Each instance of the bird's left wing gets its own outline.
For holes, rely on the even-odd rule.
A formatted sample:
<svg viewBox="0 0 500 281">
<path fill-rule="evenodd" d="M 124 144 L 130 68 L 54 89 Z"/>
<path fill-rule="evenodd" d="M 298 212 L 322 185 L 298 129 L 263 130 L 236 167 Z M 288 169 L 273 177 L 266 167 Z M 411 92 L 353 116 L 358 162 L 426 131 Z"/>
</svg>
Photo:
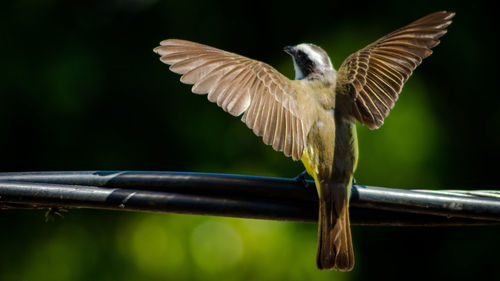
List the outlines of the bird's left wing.
<svg viewBox="0 0 500 281">
<path fill-rule="evenodd" d="M 301 114 L 296 91 L 292 84 L 293 82 L 265 63 L 208 46 L 188 41 L 175 39 L 170 39 L 161 42 L 159 46 L 153 50 L 161 56 L 161 61 L 170 65 L 170 70 L 182 75 L 181 82 L 188 84 L 193 84 L 192 92 L 198 94 L 208 94 L 208 99 L 216 104 L 234 116 L 238 116 L 244 113 L 242 120 L 257 135 L 263 137 L 264 143 L 271 145 L 275 150 L 280 151 L 296 160 L 301 158 L 307 134 L 312 123 L 306 114 Z"/>
</svg>

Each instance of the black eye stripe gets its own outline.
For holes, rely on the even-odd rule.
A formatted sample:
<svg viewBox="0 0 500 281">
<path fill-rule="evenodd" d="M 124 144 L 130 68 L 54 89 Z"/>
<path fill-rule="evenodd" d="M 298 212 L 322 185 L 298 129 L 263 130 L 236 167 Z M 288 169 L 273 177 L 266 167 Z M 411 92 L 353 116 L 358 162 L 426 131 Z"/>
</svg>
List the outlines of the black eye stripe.
<svg viewBox="0 0 500 281">
<path fill-rule="evenodd" d="M 298 50 L 296 56 L 296 62 L 305 77 L 312 73 L 316 67 L 315 63 L 310 59 L 308 55 L 305 54 L 302 50 Z"/>
<path fill-rule="evenodd" d="M 330 60 L 327 54 L 324 50 L 317 46 L 312 44 L 306 44 L 306 46 L 299 45 L 295 47 L 295 51 L 293 55 L 296 66 L 303 76 L 305 78 L 309 76 L 314 73 L 318 75 L 313 75 L 311 79 L 316 79 L 313 77 L 316 77 L 327 69 L 332 68 Z M 318 60 L 314 62 L 311 58 Z"/>
</svg>

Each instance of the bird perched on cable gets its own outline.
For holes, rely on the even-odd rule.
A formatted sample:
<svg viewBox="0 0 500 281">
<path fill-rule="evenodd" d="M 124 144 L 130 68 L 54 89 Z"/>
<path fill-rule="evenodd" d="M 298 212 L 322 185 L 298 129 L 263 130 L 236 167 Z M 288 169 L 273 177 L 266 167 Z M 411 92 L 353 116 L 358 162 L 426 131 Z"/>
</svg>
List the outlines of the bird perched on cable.
<svg viewBox="0 0 500 281">
<path fill-rule="evenodd" d="M 439 38 L 444 35 L 454 13 L 441 11 L 426 16 L 385 36 L 348 57 L 336 72 L 327 53 L 315 44 L 301 44 L 283 49 L 292 56 L 295 72 L 295 80 L 290 80 L 267 64 L 236 54 L 193 42 L 175 39 L 164 40 L 153 50 L 161 56 L 161 61 L 170 65 L 170 71 L 182 74 L 181 83 L 193 84 L 192 92 L 198 94 L 208 94 L 208 99 L 236 117 L 243 114 L 242 120 L 257 135 L 262 137 L 264 142 L 296 160 L 302 160 L 307 172 L 314 178 L 319 198 L 317 265 L 320 269 L 352 270 L 354 263 L 354 255 L 351 236 L 348 207 L 354 172 L 358 162 L 358 143 L 356 133 L 356 120 L 372 129 L 379 128 L 393 107 L 404 84 L 421 61 L 432 53 L 431 49 L 439 43 Z"/>
</svg>

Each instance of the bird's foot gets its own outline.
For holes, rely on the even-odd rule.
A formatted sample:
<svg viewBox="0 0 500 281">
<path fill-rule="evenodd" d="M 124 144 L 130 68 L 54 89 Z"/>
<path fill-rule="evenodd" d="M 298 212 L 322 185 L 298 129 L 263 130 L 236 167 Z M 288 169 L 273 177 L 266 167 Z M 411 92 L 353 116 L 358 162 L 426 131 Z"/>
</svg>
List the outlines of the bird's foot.
<svg viewBox="0 0 500 281">
<path fill-rule="evenodd" d="M 311 187 L 311 186 L 307 180 L 305 178 L 307 174 L 308 174 L 306 170 L 305 170 L 299 174 L 299 175 L 294 178 L 296 181 L 307 189 L 310 189 Z"/>
</svg>

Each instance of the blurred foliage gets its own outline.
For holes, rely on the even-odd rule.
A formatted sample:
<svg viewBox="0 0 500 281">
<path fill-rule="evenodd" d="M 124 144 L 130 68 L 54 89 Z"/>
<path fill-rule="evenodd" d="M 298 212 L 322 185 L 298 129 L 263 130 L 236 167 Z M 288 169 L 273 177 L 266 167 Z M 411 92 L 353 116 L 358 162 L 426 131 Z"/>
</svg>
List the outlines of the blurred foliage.
<svg viewBox="0 0 500 281">
<path fill-rule="evenodd" d="M 21 1 L 4 1 L 0 13 L 0 51 L 3 67 L 0 74 L 0 146 L 3 150 L 0 171 L 62 170 L 162 170 L 216 172 L 291 177 L 303 170 L 300 163 L 291 161 L 262 143 L 244 124 L 206 101 L 205 97 L 190 94 L 190 86 L 182 85 L 152 51 L 159 41 L 168 38 L 182 38 L 207 44 L 268 62 L 290 77 L 294 77 L 291 59 L 280 50 L 285 45 L 312 42 L 324 47 L 331 56 L 336 67 L 351 53 L 387 33 L 431 12 L 444 9 L 458 12 L 454 22 L 433 55 L 420 66 L 404 88 L 397 104 L 381 129 L 374 131 L 359 127 L 361 157 L 356 178 L 362 184 L 406 188 L 498 188 L 497 167 L 500 119 L 499 102 L 495 81 L 498 76 L 496 50 L 492 35 L 497 33 L 495 8 L 486 2 L 426 1 L 411 4 L 406 1 L 373 2 L 366 5 L 349 1 L 302 2 L 284 1 L 271 2 L 118 0 L 110 1 Z M 446 279 L 465 280 L 481 277 L 497 280 L 500 227 L 443 228 L 389 228 L 353 227 L 357 266 L 352 273 L 320 272 L 315 268 L 316 224 L 309 224 L 166 214 L 146 214 L 72 209 L 63 219 L 45 223 L 42 211 L 0 211 L 0 280 L 335 280 L 406 279 L 415 280 Z"/>
</svg>

